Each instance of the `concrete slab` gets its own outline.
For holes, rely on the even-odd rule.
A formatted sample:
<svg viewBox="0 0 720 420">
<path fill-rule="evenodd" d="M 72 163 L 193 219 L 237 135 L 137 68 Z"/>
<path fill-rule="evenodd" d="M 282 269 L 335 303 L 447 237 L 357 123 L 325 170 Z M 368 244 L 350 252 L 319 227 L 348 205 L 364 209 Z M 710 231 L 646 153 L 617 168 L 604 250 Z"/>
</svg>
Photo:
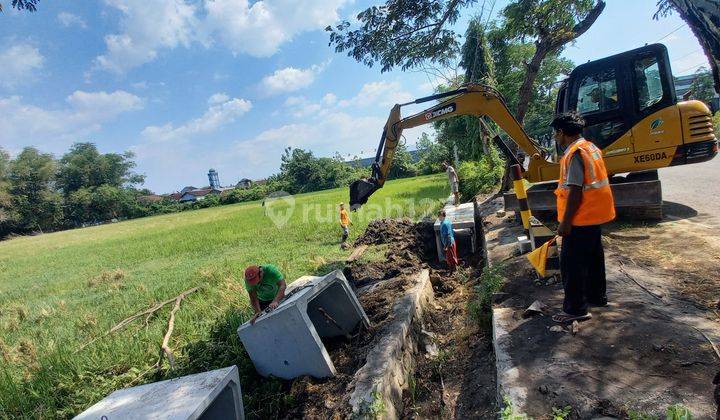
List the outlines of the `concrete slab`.
<svg viewBox="0 0 720 420">
<path fill-rule="evenodd" d="M 367 355 L 366 364 L 357 371 L 353 380 L 354 390 L 349 399 L 354 418 L 374 418 L 372 406 L 384 406 L 381 418 L 388 420 L 397 419 L 403 412 L 402 392 L 410 387 L 407 378 L 412 377 L 415 371 L 415 357 L 423 328 L 423 314 L 429 310 L 434 301 L 434 294 L 428 270 L 422 270 L 415 278 L 415 285 L 393 306 L 391 323 L 384 327 L 383 336 Z"/>
<path fill-rule="evenodd" d="M 443 208 L 446 212 L 446 218 L 451 221 L 458 245 L 458 251 L 460 254 L 460 238 L 467 238 L 466 244 L 462 243 L 464 247 L 470 248 L 468 253 L 474 253 L 478 250 L 475 241 L 476 234 L 475 217 L 475 207 L 473 202 L 461 204 L 457 206 L 451 205 L 447 205 Z M 440 262 L 445 260 L 444 252 L 440 238 L 440 221 L 436 220 L 433 226 L 435 232 L 437 255 Z"/>
<path fill-rule="evenodd" d="M 134 420 L 139 419 L 194 420 L 244 419 L 244 415 L 238 370 L 236 366 L 225 368 L 120 390 L 114 392 L 76 417 L 75 420 L 122 419 Z"/>
<path fill-rule="evenodd" d="M 362 323 L 369 328 L 369 321 L 365 313 L 351 287 L 339 269 L 323 277 L 305 276 L 291 283 L 287 290 L 287 296 L 274 311 L 261 315 L 252 326 L 248 321 L 238 328 L 238 335 L 260 375 L 267 376 L 272 375 L 280 378 L 289 379 L 304 375 L 309 375 L 319 378 L 334 376 L 336 372 L 332 360 L 320 339 L 349 335 Z"/>
</svg>

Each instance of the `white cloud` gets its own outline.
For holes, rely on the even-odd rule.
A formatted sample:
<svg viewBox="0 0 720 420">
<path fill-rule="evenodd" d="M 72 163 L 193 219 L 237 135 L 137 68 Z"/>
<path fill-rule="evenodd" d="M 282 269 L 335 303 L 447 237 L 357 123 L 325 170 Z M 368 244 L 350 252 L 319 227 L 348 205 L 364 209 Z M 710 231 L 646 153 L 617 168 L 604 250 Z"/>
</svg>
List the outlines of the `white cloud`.
<svg viewBox="0 0 720 420">
<path fill-rule="evenodd" d="M 266 57 L 275 54 L 282 44 L 290 40 L 296 35 L 302 32 L 324 28 L 338 20 L 338 10 L 347 0 L 264 0 L 252 2 L 245 0 L 214 0 L 205 2 L 207 17 L 203 24 L 204 30 L 218 39 L 235 53 L 243 53 L 258 57 Z"/>
<path fill-rule="evenodd" d="M 260 87 L 266 95 L 272 95 L 296 91 L 311 85 L 315 79 L 316 75 L 323 70 L 324 65 L 314 65 L 306 69 L 300 69 L 289 67 L 277 70 L 272 74 L 264 77 L 260 83 Z"/>
<path fill-rule="evenodd" d="M 119 90 L 111 93 L 76 91 L 66 98 L 67 106 L 59 109 L 47 109 L 24 102 L 20 96 L 0 97 L 0 115 L 4 115 L 0 122 L 0 144 L 13 150 L 32 144 L 50 152 L 63 152 L 70 143 L 83 140 L 83 137 L 99 130 L 103 124 L 114 121 L 120 114 L 143 108 L 143 100 L 127 92 Z"/>
<path fill-rule="evenodd" d="M 57 17 L 58 21 L 65 27 L 76 26 L 84 29 L 87 28 L 87 24 L 83 19 L 78 16 L 68 12 L 60 12 Z"/>
<path fill-rule="evenodd" d="M 0 86 L 7 88 L 13 88 L 20 85 L 31 83 L 37 76 L 34 72 L 43 67 L 44 58 L 40 53 L 39 49 L 27 43 L 19 43 L 0 51 L 0 63 L 2 63 L 2 69 L 0 75 Z"/>
<path fill-rule="evenodd" d="M 403 90 L 399 82 L 393 82 L 379 81 L 364 84 L 358 94 L 350 100 L 350 104 L 361 106 L 366 106 L 375 104 L 384 107 L 389 107 L 395 104 L 407 102 L 413 100 L 413 95 L 408 92 Z"/>
<path fill-rule="evenodd" d="M 300 96 L 291 96 L 286 99 L 283 107 L 287 108 L 291 115 L 296 118 L 302 118 L 313 115 L 317 116 L 324 112 L 323 107 L 318 103 L 311 102 L 307 98 Z"/>
<path fill-rule="evenodd" d="M 207 102 L 211 105 L 206 112 L 200 117 L 189 121 L 177 127 L 170 123 L 160 126 L 149 126 L 142 130 L 142 136 L 153 142 L 159 142 L 184 140 L 195 134 L 213 132 L 222 127 L 233 122 L 239 117 L 243 115 L 251 109 L 252 105 L 250 101 L 238 98 L 220 97 L 224 94 L 214 94 Z M 218 101 L 223 98 L 225 101 Z"/>
<path fill-rule="evenodd" d="M 214 105 L 219 104 L 225 102 L 226 102 L 231 99 L 230 98 L 227 94 L 223 93 L 216 93 L 211 96 L 208 100 L 208 104 L 210 105 Z"/>
<path fill-rule="evenodd" d="M 335 94 L 331 93 L 327 93 L 323 98 L 322 100 L 325 105 L 334 105 L 336 102 L 337 104 L 337 97 Z"/>
<path fill-rule="evenodd" d="M 108 5 L 117 9 L 123 14 L 120 24 L 122 33 L 105 35 L 106 53 L 97 57 L 95 61 L 97 67 L 119 74 L 124 73 L 133 68 L 151 61 L 157 57 L 159 50 L 165 48 L 172 49 L 178 46 L 189 46 L 191 42 L 198 39 L 196 31 L 197 21 L 195 16 L 196 8 L 182 0 L 154 0 L 150 11 L 146 0 L 105 0 Z"/>
<path fill-rule="evenodd" d="M 104 0 L 107 5 L 122 12 L 119 33 L 105 35 L 106 52 L 95 59 L 96 68 L 122 74 L 131 69 L 154 60 L 162 50 L 199 43 L 205 46 L 218 42 L 237 54 L 246 54 L 257 57 L 267 57 L 277 52 L 281 45 L 289 41 L 296 35 L 303 32 L 321 29 L 338 19 L 338 9 L 349 0 L 263 0 L 251 2 L 247 0 L 205 0 L 201 2 L 189 2 L 185 0 L 153 0 L 152 12 L 148 12 L 148 3 L 144 0 Z"/>
</svg>

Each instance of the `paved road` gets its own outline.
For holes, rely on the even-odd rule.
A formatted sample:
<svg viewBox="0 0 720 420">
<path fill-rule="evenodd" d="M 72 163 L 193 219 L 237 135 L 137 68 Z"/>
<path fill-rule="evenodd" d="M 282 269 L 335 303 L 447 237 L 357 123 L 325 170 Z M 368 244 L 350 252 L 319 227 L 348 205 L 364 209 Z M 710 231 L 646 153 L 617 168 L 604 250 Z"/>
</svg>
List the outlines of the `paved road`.
<svg viewBox="0 0 720 420">
<path fill-rule="evenodd" d="M 658 170 L 662 184 L 664 201 L 689 207 L 698 213 L 697 219 L 711 220 L 716 223 L 720 223 L 720 156 L 704 163 L 665 168 Z M 684 217 L 692 216 L 692 212 L 683 214 L 682 207 L 671 205 L 667 213 Z"/>
</svg>

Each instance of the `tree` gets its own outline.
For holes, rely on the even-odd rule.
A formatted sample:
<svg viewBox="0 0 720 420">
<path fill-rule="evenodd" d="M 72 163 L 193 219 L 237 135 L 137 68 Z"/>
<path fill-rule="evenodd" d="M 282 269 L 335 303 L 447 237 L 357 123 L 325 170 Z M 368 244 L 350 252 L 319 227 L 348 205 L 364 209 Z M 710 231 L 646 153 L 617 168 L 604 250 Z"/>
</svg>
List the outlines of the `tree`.
<svg viewBox="0 0 720 420">
<path fill-rule="evenodd" d="M 361 27 L 351 30 L 351 24 L 345 19 L 334 28 L 329 26 L 325 29 L 330 33 L 329 46 L 335 46 L 336 53 L 345 52 L 359 62 L 371 67 L 377 63 L 381 64 L 383 73 L 397 66 L 405 70 L 417 67 L 427 61 L 445 66 L 456 55 L 458 48 L 457 34 L 453 30 L 446 27 L 456 22 L 463 7 L 473 4 L 476 0 L 387 0 L 384 5 L 370 7 L 356 15 Z"/>
<path fill-rule="evenodd" d="M 416 169 L 413 163 L 413 158 L 407 149 L 406 144 L 400 143 L 397 147 L 394 154 L 393 163 L 388 174 L 388 179 L 394 179 L 414 176 L 417 174 Z"/>
<path fill-rule="evenodd" d="M 13 0 L 11 6 L 18 10 L 26 10 L 30 12 L 34 12 L 37 10 L 36 6 L 39 0 Z M 4 11 L 2 5 L 0 2 L 0 11 Z"/>
<path fill-rule="evenodd" d="M 528 109 L 533 92 L 534 84 L 543 61 L 548 54 L 560 52 L 565 45 L 573 41 L 588 30 L 601 14 L 605 7 L 605 2 L 600 0 L 536 0 L 518 0 L 505 7 L 502 14 L 505 19 L 504 25 L 504 32 L 512 39 L 522 40 L 532 39 L 535 47 L 533 55 L 529 62 L 525 63 L 526 73 L 518 94 L 518 101 L 515 116 L 519 122 L 523 122 Z"/>
<path fill-rule="evenodd" d="M 461 9 L 476 2 L 472 0 L 420 0 L 416 1 L 396 0 L 386 0 L 385 5 L 369 7 L 357 16 L 360 26 L 355 28 L 346 20 L 334 27 L 325 28 L 330 32 L 330 44 L 338 52 L 345 52 L 359 62 L 369 66 L 380 63 L 384 72 L 398 66 L 403 70 L 418 67 L 426 63 L 448 64 L 459 53 L 457 33 L 446 27 L 456 23 Z M 522 40 L 531 39 L 535 46 L 535 52 L 526 66 L 525 78 L 520 88 L 516 117 L 522 123 L 529 105 L 533 86 L 543 60 L 548 54 L 561 51 L 564 46 L 584 33 L 596 20 L 605 8 L 604 0 L 516 0 L 505 7 L 502 12 L 506 33 L 510 38 Z"/>
<path fill-rule="evenodd" d="M 12 203 L 12 197 L 10 193 L 9 173 L 10 159 L 9 154 L 1 148 L 0 151 L 0 239 L 11 233 L 17 221 L 17 215 L 14 210 Z"/>
<path fill-rule="evenodd" d="M 418 160 L 416 167 L 420 174 L 430 174 L 442 171 L 442 162 L 451 158 L 450 153 L 446 146 L 438 142 L 432 140 L 428 134 L 423 132 L 420 137 L 416 145 L 416 149 L 418 154 Z"/>
<path fill-rule="evenodd" d="M 715 91 L 720 94 L 720 3 L 716 0 L 658 0 L 658 10 L 654 16 L 655 19 L 669 15 L 674 11 L 678 12 L 680 16 L 688 25 L 701 45 L 710 64 L 714 81 Z"/>
<path fill-rule="evenodd" d="M 269 180 L 286 192 L 294 194 L 334 188 L 348 185 L 352 181 L 360 177 L 360 174 L 365 171 L 346 164 L 340 160 L 331 158 L 316 158 L 312 152 L 301 149 L 294 149 L 287 147 L 281 159 L 280 173 Z"/>
<path fill-rule="evenodd" d="M 71 148 L 59 161 L 60 166 L 57 176 L 58 187 L 66 196 L 82 188 L 98 187 L 106 184 L 119 188 L 125 186 L 129 187 L 144 182 L 144 177 L 131 172 L 135 166 L 134 156 L 130 151 L 123 154 L 110 153 L 101 155 L 93 143 L 74 143 Z"/>
<path fill-rule="evenodd" d="M 465 35 L 465 41 L 461 49 L 461 57 L 460 66 L 465 70 L 464 83 L 479 83 L 494 86 L 496 85 L 495 77 L 494 64 L 484 27 L 480 18 L 474 18 L 470 22 Z"/>
<path fill-rule="evenodd" d="M 711 74 L 705 67 L 701 67 L 696 72 L 696 78 L 692 83 L 690 87 L 691 97 L 694 99 L 700 100 L 710 106 L 715 95 L 715 91 L 713 87 L 713 79 Z"/>
<path fill-rule="evenodd" d="M 45 231 L 54 229 L 61 225 L 63 216 L 62 207 L 62 197 L 53 188 L 56 163 L 51 154 L 40 153 L 36 148 L 26 147 L 10 164 L 9 172 L 10 192 L 14 208 L 18 215 L 18 227 L 21 232 Z"/>
</svg>

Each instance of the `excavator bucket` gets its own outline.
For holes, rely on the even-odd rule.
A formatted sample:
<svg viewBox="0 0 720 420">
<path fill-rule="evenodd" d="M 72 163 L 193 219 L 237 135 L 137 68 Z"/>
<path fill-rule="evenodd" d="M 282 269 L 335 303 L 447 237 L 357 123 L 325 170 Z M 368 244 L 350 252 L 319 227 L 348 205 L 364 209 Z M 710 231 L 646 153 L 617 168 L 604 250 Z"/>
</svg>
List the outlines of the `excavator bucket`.
<svg viewBox="0 0 720 420">
<path fill-rule="evenodd" d="M 349 201 L 351 210 L 355 210 L 367 202 L 369 197 L 378 189 L 377 183 L 372 180 L 372 178 L 366 178 L 357 180 L 350 184 L 350 199 Z"/>
</svg>

